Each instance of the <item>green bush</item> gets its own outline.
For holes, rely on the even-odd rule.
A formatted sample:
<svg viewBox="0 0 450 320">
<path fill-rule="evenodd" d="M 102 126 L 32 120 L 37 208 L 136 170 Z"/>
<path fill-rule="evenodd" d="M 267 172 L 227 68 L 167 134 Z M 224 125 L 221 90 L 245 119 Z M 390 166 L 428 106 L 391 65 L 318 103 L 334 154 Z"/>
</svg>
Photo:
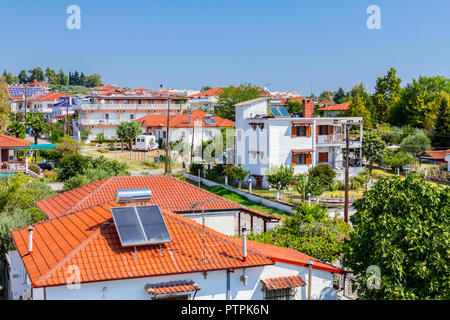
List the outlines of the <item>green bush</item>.
<svg viewBox="0 0 450 320">
<path fill-rule="evenodd" d="M 191 163 L 189 166 L 189 172 L 192 174 L 197 176 L 198 174 L 198 170 L 200 170 L 200 174 L 203 178 L 204 167 L 203 164 L 197 163 Z"/>
<path fill-rule="evenodd" d="M 109 150 L 104 148 L 100 148 L 96 150 L 100 153 L 108 153 L 109 151 Z"/>
<path fill-rule="evenodd" d="M 319 180 L 327 185 L 331 185 L 333 181 L 336 176 L 336 172 L 327 164 L 317 164 L 317 165 L 310 169 L 309 169 L 308 173 L 310 177 L 314 178 L 318 178 Z"/>
<path fill-rule="evenodd" d="M 6 252 L 16 249 L 11 235 L 10 230 L 24 227 L 34 223 L 33 219 L 29 212 L 25 210 L 21 209 L 15 209 L 11 214 L 6 212 L 1 212 L 0 215 L 0 260 L 4 260 Z"/>
</svg>

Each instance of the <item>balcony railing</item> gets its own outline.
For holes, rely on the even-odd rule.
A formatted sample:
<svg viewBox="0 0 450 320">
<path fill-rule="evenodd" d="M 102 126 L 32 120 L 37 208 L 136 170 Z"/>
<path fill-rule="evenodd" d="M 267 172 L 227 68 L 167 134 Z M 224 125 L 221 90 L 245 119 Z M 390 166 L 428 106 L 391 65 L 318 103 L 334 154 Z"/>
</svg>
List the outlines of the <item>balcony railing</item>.
<svg viewBox="0 0 450 320">
<path fill-rule="evenodd" d="M 114 110 L 154 110 L 167 109 L 167 104 L 82 104 L 77 106 L 73 106 L 74 110 Z M 176 110 L 179 109 L 186 109 L 188 104 L 170 104 L 170 109 Z"/>
<path fill-rule="evenodd" d="M 110 125 L 118 125 L 122 122 L 127 121 L 133 121 L 135 120 L 117 119 L 112 119 L 108 120 L 104 119 L 80 119 L 79 122 L 79 124 L 86 125 L 103 125 L 101 124 Z"/>
<path fill-rule="evenodd" d="M 11 162 L 2 163 L 0 167 L 2 172 L 25 172 L 26 170 L 26 165 L 25 161 L 9 161 Z"/>
<path fill-rule="evenodd" d="M 345 141 L 345 136 L 342 134 L 333 134 L 329 135 L 318 135 L 318 139 L 317 143 L 320 144 L 340 143 L 344 143 Z"/>
</svg>

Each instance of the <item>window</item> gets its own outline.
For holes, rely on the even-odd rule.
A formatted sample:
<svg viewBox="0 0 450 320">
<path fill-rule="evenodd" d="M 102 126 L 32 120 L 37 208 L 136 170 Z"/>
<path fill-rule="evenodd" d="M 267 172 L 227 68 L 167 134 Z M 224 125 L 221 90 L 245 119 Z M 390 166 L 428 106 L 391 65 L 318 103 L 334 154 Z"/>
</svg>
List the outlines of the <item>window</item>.
<svg viewBox="0 0 450 320">
<path fill-rule="evenodd" d="M 296 157 L 296 164 L 306 164 L 306 154 L 297 154 Z"/>
<path fill-rule="evenodd" d="M 312 157 L 311 153 L 297 153 L 293 152 L 292 155 L 292 165 L 310 165 L 312 162 Z"/>
<path fill-rule="evenodd" d="M 269 290 L 264 290 L 264 300 L 294 300 L 295 294 L 295 289 L 293 288 L 285 288 L 287 289 Z"/>
<path fill-rule="evenodd" d="M 296 128 L 297 132 L 297 136 L 306 136 L 307 127 L 303 126 L 297 126 Z"/>
<path fill-rule="evenodd" d="M 130 120 L 133 120 L 134 118 L 134 114 L 130 114 Z"/>
<path fill-rule="evenodd" d="M 319 135 L 328 135 L 329 133 L 328 125 L 319 125 L 318 128 L 319 126 L 318 130 L 319 128 L 318 132 L 319 130 Z"/>
<path fill-rule="evenodd" d="M 318 157 L 319 157 L 318 162 L 321 163 L 327 163 L 328 161 L 328 152 L 319 152 Z"/>
<path fill-rule="evenodd" d="M 105 114 L 105 119 L 108 120 L 109 120 L 109 114 Z"/>
</svg>

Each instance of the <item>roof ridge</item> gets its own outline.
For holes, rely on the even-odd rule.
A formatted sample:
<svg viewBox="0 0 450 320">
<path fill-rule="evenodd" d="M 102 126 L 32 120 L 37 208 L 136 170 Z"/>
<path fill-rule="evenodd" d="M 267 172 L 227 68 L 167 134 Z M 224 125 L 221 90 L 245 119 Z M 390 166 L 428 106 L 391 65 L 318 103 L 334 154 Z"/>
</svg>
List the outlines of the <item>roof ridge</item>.
<svg viewBox="0 0 450 320">
<path fill-rule="evenodd" d="M 114 177 L 110 177 L 106 179 L 106 180 L 102 185 L 97 188 L 91 193 L 87 196 L 78 202 L 68 210 L 67 209 L 67 213 L 70 213 L 78 207 L 83 203 L 89 199 L 95 194 L 96 194 L 101 190 L 108 184 L 112 181 Z M 107 203 L 106 201 L 105 203 Z"/>
</svg>

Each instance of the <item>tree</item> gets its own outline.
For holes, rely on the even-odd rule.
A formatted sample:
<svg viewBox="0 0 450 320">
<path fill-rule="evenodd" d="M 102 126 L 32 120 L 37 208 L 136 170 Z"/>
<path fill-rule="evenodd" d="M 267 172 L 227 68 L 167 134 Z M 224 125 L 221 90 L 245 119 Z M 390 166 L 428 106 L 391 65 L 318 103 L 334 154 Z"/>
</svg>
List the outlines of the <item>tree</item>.
<svg viewBox="0 0 450 320">
<path fill-rule="evenodd" d="M 40 113 L 27 113 L 25 120 L 26 126 L 30 128 L 33 132 L 33 135 L 35 140 L 35 144 L 38 144 L 38 138 L 47 130 L 47 126 L 45 117 Z"/>
<path fill-rule="evenodd" d="M 249 173 L 249 171 L 245 171 L 242 167 L 231 165 L 226 167 L 225 166 L 224 172 L 225 174 L 228 178 L 229 179 L 233 181 L 236 180 L 238 180 L 239 186 L 240 189 L 241 187 L 241 180 L 244 180 L 247 176 Z"/>
<path fill-rule="evenodd" d="M 265 175 L 269 185 L 277 191 L 276 196 L 276 200 L 279 200 L 281 192 L 287 189 L 293 181 L 294 168 L 291 166 L 285 166 L 281 165 L 280 167 L 276 166 L 270 166 L 266 171 Z"/>
<path fill-rule="evenodd" d="M 21 70 L 18 76 L 19 82 L 20 84 L 24 84 L 28 83 L 28 78 L 27 74 L 25 70 Z"/>
<path fill-rule="evenodd" d="M 48 83 L 53 84 L 59 84 L 58 74 L 53 70 L 48 67 L 47 67 L 45 72 L 45 76 L 46 78 Z"/>
<path fill-rule="evenodd" d="M 325 101 L 329 101 L 333 99 L 332 98 L 331 92 L 324 90 L 319 96 L 319 102 Z"/>
<path fill-rule="evenodd" d="M 106 143 L 106 138 L 103 132 L 99 132 L 96 136 L 96 142 L 100 145 L 104 143 L 105 141 Z"/>
<path fill-rule="evenodd" d="M 16 229 L 28 226 L 34 222 L 32 217 L 26 210 L 16 209 L 12 214 L 4 213 L 5 212 L 0 213 L 0 260 L 5 260 L 5 254 L 10 251 L 17 249 L 12 238 L 10 230 Z"/>
<path fill-rule="evenodd" d="M 8 132 L 19 138 L 24 139 L 26 138 L 26 128 L 23 122 L 15 120 L 16 121 L 11 122 L 7 129 Z"/>
<path fill-rule="evenodd" d="M 7 84 L 15 84 L 19 83 L 19 81 L 18 77 L 15 77 L 11 72 L 7 72 L 5 68 L 3 75 L 2 75 Z"/>
<path fill-rule="evenodd" d="M 354 202 L 356 213 L 350 217 L 354 229 L 344 247 L 344 264 L 357 278 L 359 297 L 363 299 L 450 299 L 450 286 L 449 277 L 450 267 L 448 263 L 448 251 L 450 240 L 450 189 L 433 186 L 416 175 L 410 175 L 403 180 L 399 177 L 391 177 L 383 178 L 364 194 L 363 198 Z M 378 290 L 367 284 L 374 284 L 374 276 L 367 270 L 371 266 L 379 269 L 381 276 Z"/>
<path fill-rule="evenodd" d="M 415 159 L 410 155 L 400 151 L 395 152 L 395 151 L 388 149 L 386 149 L 384 155 L 383 160 L 381 160 L 393 170 L 400 169 L 407 165 L 415 163 Z"/>
<path fill-rule="evenodd" d="M 317 178 L 322 182 L 328 184 L 326 185 L 331 185 L 333 181 L 336 176 L 336 172 L 327 164 L 325 164 L 321 163 L 308 170 L 309 177 L 313 178 Z"/>
<path fill-rule="evenodd" d="M 429 128 L 434 124 L 439 107 L 436 103 L 437 99 L 436 98 L 443 92 L 450 94 L 450 79 L 441 76 L 429 77 L 424 77 L 420 76 L 418 80 L 413 79 L 412 83 L 408 83 L 402 92 L 398 105 L 392 110 L 391 123 L 395 125 L 402 125 L 409 124 L 414 127 L 423 128 Z"/>
<path fill-rule="evenodd" d="M 10 121 L 10 115 L 11 111 L 10 107 L 9 96 L 7 92 L 7 85 L 3 77 L 0 77 L 0 129 L 5 129 L 8 125 Z"/>
<path fill-rule="evenodd" d="M 283 224 L 272 231 L 264 232 L 260 234 L 250 234 L 249 240 L 265 243 L 288 248 L 294 249 L 318 259 L 331 263 L 336 262 L 343 250 L 343 239 L 347 237 L 350 227 L 341 219 L 332 219 L 328 217 L 328 212 L 327 208 L 320 205 L 309 205 L 305 202 L 300 206 L 296 208 L 296 215 L 283 219 Z"/>
<path fill-rule="evenodd" d="M 80 132 L 80 137 L 81 141 L 83 144 L 88 140 L 91 133 L 92 132 L 88 129 L 82 129 Z"/>
<path fill-rule="evenodd" d="M 370 165 L 375 161 L 381 160 L 384 154 L 384 151 L 386 147 L 386 143 L 378 136 L 374 132 L 370 131 L 371 132 L 363 132 L 363 140 L 362 147 L 363 155 L 366 159 Z"/>
<path fill-rule="evenodd" d="M 201 88 L 201 92 L 204 92 L 208 90 L 212 89 L 212 87 L 208 85 L 206 85 Z"/>
<path fill-rule="evenodd" d="M 288 100 L 287 105 L 287 110 L 291 115 L 294 114 L 302 114 L 303 112 L 303 104 L 301 101 L 295 100 Z"/>
<path fill-rule="evenodd" d="M 86 78 L 83 84 L 85 86 L 90 88 L 103 86 L 102 85 L 101 76 L 97 74 L 92 74 Z"/>
<path fill-rule="evenodd" d="M 432 135 L 432 144 L 434 148 L 445 149 L 449 149 L 450 147 L 450 98 L 449 94 L 442 94 L 438 101 L 439 109 L 434 129 Z"/>
<path fill-rule="evenodd" d="M 27 71 L 31 74 L 30 75 L 28 78 L 28 82 L 41 82 L 45 81 L 45 77 L 44 73 L 40 67 L 37 67 L 35 68 Z"/>
<path fill-rule="evenodd" d="M 261 96 L 261 92 L 259 88 L 254 87 L 250 84 L 241 84 L 239 87 L 231 86 L 223 88 L 223 92 L 218 94 L 218 98 L 217 103 L 218 107 L 215 108 L 214 113 L 217 116 L 228 119 L 234 121 L 235 119 L 235 109 L 234 105 L 241 102 L 251 100 L 257 98 Z"/>
<path fill-rule="evenodd" d="M 429 138 L 424 134 L 423 133 L 419 133 L 414 135 L 410 135 L 403 139 L 400 145 L 400 150 L 411 154 L 415 156 L 417 156 L 425 151 L 430 150 L 431 150 L 431 142 Z"/>
<path fill-rule="evenodd" d="M 389 120 L 390 110 L 395 105 L 399 102 L 402 90 L 401 85 L 401 79 L 396 76 L 396 68 L 390 68 L 387 73 L 385 77 L 378 77 L 375 88 L 374 98 L 374 102 L 377 114 L 378 121 L 386 122 Z"/>
<path fill-rule="evenodd" d="M 69 85 L 69 80 L 67 74 L 66 76 L 64 72 L 61 68 L 60 70 L 57 76 L 58 76 L 58 84 L 65 86 Z"/>
<path fill-rule="evenodd" d="M 344 90 L 340 87 L 337 92 L 334 93 L 332 97 L 332 99 L 335 103 L 340 104 L 346 101 L 347 99 L 347 95 Z"/>
<path fill-rule="evenodd" d="M 127 122 L 123 122 L 118 126 L 116 131 L 117 133 L 118 138 L 128 143 L 130 151 L 132 149 L 132 145 L 135 140 L 136 137 L 142 134 L 143 130 L 140 124 L 134 121 L 131 121 Z"/>
<path fill-rule="evenodd" d="M 364 84 L 362 83 L 352 89 L 349 94 L 350 98 L 350 102 L 349 106 L 348 115 L 354 117 L 363 117 L 364 129 L 370 129 L 372 126 L 372 116 L 369 110 L 369 106 L 371 105 L 371 100 L 370 96 L 366 93 Z"/>
<path fill-rule="evenodd" d="M 318 196 L 322 194 L 327 186 L 317 177 L 309 176 L 302 174 L 300 174 L 296 179 L 295 185 L 295 189 L 300 195 L 303 201 L 308 200 L 312 196 Z"/>
</svg>

